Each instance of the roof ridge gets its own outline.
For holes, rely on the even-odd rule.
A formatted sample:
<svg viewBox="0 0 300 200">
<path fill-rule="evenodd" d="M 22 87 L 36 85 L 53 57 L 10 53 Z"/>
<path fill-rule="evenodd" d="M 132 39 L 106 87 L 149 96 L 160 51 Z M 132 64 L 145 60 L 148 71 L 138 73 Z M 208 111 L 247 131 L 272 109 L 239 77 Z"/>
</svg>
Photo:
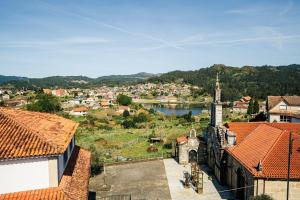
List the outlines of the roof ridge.
<svg viewBox="0 0 300 200">
<path fill-rule="evenodd" d="M 236 148 L 237 147 L 245 141 L 246 141 L 246 138 L 250 136 L 256 129 L 262 125 L 266 124 L 265 123 L 255 122 L 247 122 L 250 123 L 255 123 L 260 124 L 252 130 L 248 135 L 247 134 L 245 138 L 244 136 L 244 139 L 236 145 L 234 147 L 233 152 Z"/>
<path fill-rule="evenodd" d="M 47 138 L 43 137 L 40 133 L 39 135 L 39 131 L 36 131 L 27 126 L 22 122 L 20 122 L 14 119 L 14 117 L 13 117 L 9 114 L 5 112 L 4 113 L 2 108 L 0 108 L 0 114 L 1 114 L 5 117 L 6 117 L 15 123 L 19 126 L 23 128 L 34 135 L 40 140 L 46 143 L 50 146 L 55 149 L 59 149 L 59 147 L 55 144 L 47 140 Z"/>
<path fill-rule="evenodd" d="M 261 162 L 262 162 L 263 165 L 264 162 L 268 157 L 270 153 L 276 145 L 280 139 L 280 138 L 284 136 L 284 133 L 288 132 L 287 130 L 283 130 L 269 125 L 267 125 L 273 128 L 277 129 L 281 131 L 280 135 L 278 136 L 272 145 L 263 158 Z"/>
</svg>

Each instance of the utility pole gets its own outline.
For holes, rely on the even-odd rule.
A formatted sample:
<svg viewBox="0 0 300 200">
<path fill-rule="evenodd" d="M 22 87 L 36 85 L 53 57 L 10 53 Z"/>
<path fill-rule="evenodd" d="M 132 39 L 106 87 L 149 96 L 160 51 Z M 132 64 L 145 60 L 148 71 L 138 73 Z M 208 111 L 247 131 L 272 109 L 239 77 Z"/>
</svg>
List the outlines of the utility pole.
<svg viewBox="0 0 300 200">
<path fill-rule="evenodd" d="M 293 141 L 292 136 L 292 132 L 290 132 L 289 137 L 289 144 L 288 149 L 289 147 L 288 152 L 288 168 L 287 183 L 287 195 L 286 199 L 289 200 L 289 189 L 290 173 L 290 163 L 292 151 L 292 143 Z"/>
</svg>

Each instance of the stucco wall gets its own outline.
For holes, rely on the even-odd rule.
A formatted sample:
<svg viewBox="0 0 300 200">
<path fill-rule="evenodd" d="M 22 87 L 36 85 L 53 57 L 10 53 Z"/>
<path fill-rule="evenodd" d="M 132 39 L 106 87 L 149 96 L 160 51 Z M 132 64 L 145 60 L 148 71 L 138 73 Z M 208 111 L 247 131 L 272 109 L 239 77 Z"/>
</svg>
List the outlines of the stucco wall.
<svg viewBox="0 0 300 200">
<path fill-rule="evenodd" d="M 269 122 L 275 122 L 273 121 L 280 122 L 280 115 L 273 114 L 269 114 Z"/>
<path fill-rule="evenodd" d="M 7 161 L 0 161 L 0 194 L 21 191 L 45 188 L 49 187 L 49 173 L 48 158 L 34 158 L 30 159 L 26 159 Z"/>
</svg>

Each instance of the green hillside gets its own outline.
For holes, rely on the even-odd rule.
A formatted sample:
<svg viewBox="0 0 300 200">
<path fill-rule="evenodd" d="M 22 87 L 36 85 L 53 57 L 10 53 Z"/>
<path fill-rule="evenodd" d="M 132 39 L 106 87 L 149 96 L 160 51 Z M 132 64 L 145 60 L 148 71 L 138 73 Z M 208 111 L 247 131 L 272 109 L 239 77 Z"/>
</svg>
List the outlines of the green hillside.
<svg viewBox="0 0 300 200">
<path fill-rule="evenodd" d="M 147 81 L 156 83 L 161 82 L 163 83 L 168 82 L 172 82 L 180 80 L 184 82 L 199 86 L 201 89 L 197 92 L 200 94 L 204 93 L 213 94 L 214 85 L 217 72 L 219 72 L 222 90 L 222 98 L 224 101 L 237 99 L 244 95 L 249 95 L 257 98 L 264 99 L 269 95 L 300 95 L 300 65 L 276 66 L 262 66 L 258 67 L 246 66 L 240 68 L 238 67 L 232 67 L 219 64 L 220 65 L 214 65 L 208 68 L 203 68 L 193 71 L 175 71 L 164 74 L 158 77 L 151 78 Z"/>
</svg>

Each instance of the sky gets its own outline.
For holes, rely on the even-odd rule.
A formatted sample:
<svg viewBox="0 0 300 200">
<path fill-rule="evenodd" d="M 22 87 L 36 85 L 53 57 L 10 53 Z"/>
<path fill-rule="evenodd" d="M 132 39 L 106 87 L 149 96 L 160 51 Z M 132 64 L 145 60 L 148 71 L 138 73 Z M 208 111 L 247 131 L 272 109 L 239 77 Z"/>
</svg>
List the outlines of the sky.
<svg viewBox="0 0 300 200">
<path fill-rule="evenodd" d="M 161 73 L 176 70 L 193 70 L 217 64 L 223 64 L 233 66 L 287 65 L 300 62 L 300 1 L 254 0 L 218 0 L 214 1 L 194 0 L 80 0 L 67 1 L 63 0 L 1 0 L 0 5 L 0 74 L 33 77 L 43 77 L 57 75 L 82 75 L 93 77 L 115 74 L 131 74 L 140 72 Z"/>
</svg>

